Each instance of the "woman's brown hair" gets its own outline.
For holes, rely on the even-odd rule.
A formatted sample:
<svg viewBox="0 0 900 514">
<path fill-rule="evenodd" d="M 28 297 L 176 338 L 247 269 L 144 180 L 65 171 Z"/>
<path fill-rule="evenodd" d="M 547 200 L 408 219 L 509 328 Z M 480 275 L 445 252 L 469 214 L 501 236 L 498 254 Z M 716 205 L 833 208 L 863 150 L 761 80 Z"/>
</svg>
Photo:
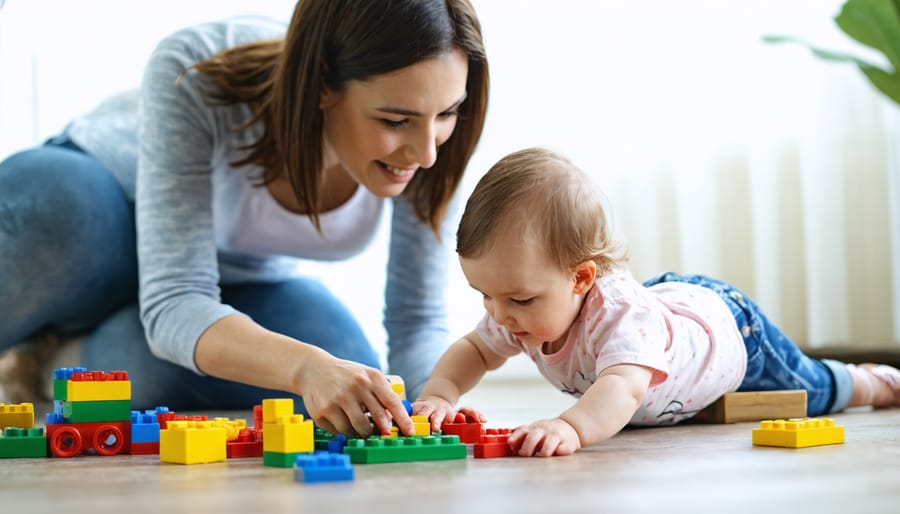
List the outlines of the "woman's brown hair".
<svg viewBox="0 0 900 514">
<path fill-rule="evenodd" d="M 458 123 L 451 137 L 440 147 L 437 160 L 430 172 L 417 174 L 404 192 L 412 202 L 417 216 L 437 234 L 450 200 L 457 188 L 482 132 L 488 103 L 489 73 L 479 20 L 469 0 L 298 0 L 285 38 L 247 44 L 230 48 L 194 66 L 212 82 L 209 98 L 225 104 L 246 102 L 252 106 L 254 116 L 238 129 L 262 122 L 264 129 L 260 139 L 246 148 L 248 155 L 233 165 L 257 165 L 263 169 L 263 184 L 279 178 L 286 170 L 295 195 L 319 229 L 323 117 L 319 104 L 323 86 L 340 93 L 348 81 L 364 80 L 412 65 L 422 60 L 440 56 L 458 47 L 468 58 L 467 97 L 459 109 Z"/>
</svg>

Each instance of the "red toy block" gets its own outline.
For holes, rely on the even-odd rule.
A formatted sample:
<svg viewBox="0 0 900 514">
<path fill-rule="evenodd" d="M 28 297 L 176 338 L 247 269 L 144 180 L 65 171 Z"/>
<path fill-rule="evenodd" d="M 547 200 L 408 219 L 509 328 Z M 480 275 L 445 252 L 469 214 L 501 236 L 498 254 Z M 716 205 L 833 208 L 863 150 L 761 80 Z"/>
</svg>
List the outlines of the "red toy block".
<svg viewBox="0 0 900 514">
<path fill-rule="evenodd" d="M 262 405 L 258 404 L 253 407 L 253 428 L 261 430 L 263 429 L 263 416 Z"/>
<path fill-rule="evenodd" d="M 131 455 L 146 455 L 150 454 L 157 455 L 159 454 L 159 441 L 155 442 L 142 442 L 138 443 L 132 442 L 131 444 L 130 451 Z"/>
<path fill-rule="evenodd" d="M 236 439 L 231 441 L 226 441 L 226 454 L 227 458 L 234 458 L 255 457 L 259 458 L 263 456 L 263 441 L 262 443 L 263 434 L 261 429 L 251 428 L 245 428 L 240 431 Z"/>
<path fill-rule="evenodd" d="M 473 445 L 473 456 L 476 458 L 496 458 L 501 457 L 514 456 L 508 444 L 508 439 L 513 429 L 505 428 L 501 429 L 487 429 L 485 434 L 482 435 L 478 442 Z"/>
<path fill-rule="evenodd" d="M 106 456 L 130 453 L 131 427 L 130 420 L 120 422 L 63 423 L 46 425 L 46 433 L 48 446 L 53 456 L 67 458 L 91 450 L 100 455 Z"/>
<path fill-rule="evenodd" d="M 124 380 L 128 380 L 128 375 L 127 371 L 115 371 L 111 371 L 107 373 L 100 371 L 72 372 L 70 380 L 75 381 L 103 381 Z"/>
<path fill-rule="evenodd" d="M 454 435 L 459 436 L 460 442 L 466 444 L 472 444 L 478 442 L 481 436 L 484 432 L 484 428 L 483 424 L 472 418 L 468 418 L 462 413 L 457 413 L 453 422 L 444 421 L 441 426 L 441 433 L 445 435 Z"/>
<path fill-rule="evenodd" d="M 200 416 L 192 416 L 176 415 L 176 412 L 168 412 L 157 414 L 157 420 L 160 426 L 160 430 L 164 430 L 167 429 L 167 421 L 208 421 L 208 416 L 204 415 Z"/>
</svg>

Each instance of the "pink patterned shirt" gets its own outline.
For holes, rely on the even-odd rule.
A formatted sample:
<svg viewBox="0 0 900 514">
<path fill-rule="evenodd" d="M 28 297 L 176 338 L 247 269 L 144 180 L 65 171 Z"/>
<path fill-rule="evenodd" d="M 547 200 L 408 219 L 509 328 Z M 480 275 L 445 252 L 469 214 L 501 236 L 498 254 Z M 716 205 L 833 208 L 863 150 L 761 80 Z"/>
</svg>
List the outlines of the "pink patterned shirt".
<svg viewBox="0 0 900 514">
<path fill-rule="evenodd" d="M 697 285 L 675 282 L 662 283 L 648 288 L 637 282 L 626 269 L 599 278 L 587 296 L 579 316 L 571 326 L 564 346 L 552 355 L 543 355 L 541 348 L 523 345 L 510 332 L 487 315 L 479 322 L 476 331 L 488 347 L 500 355 L 508 357 L 524 352 L 534 361 L 540 371 L 553 385 L 579 398 L 606 368 L 620 364 L 642 365 L 654 371 L 649 390 L 642 404 L 630 421 L 634 425 L 672 424 L 691 417 L 725 393 L 735 391 L 743 379 L 746 368 L 746 349 L 734 318 L 728 306 L 715 292 Z"/>
</svg>

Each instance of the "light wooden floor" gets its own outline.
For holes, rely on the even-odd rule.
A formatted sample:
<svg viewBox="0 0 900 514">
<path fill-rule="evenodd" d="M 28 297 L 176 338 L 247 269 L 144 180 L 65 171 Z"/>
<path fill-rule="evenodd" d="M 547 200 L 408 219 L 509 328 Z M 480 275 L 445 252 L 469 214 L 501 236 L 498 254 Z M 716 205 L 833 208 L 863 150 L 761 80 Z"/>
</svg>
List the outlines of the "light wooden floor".
<svg viewBox="0 0 900 514">
<path fill-rule="evenodd" d="M 694 425 L 625 431 L 606 443 L 563 458 L 537 459 L 509 458 L 390 464 L 357 465 L 355 482 L 335 484 L 301 484 L 294 481 L 291 470 L 263 467 L 258 459 L 242 459 L 221 463 L 185 466 L 159 463 L 156 456 L 78 457 L 71 459 L 0 459 L 0 513 L 172 513 L 384 513 L 580 513 L 679 512 L 778 513 L 900 513 L 900 408 L 881 411 L 853 411 L 836 416 L 838 424 L 846 426 L 846 444 L 798 450 L 752 447 L 749 439 L 754 423 L 729 425 Z M 492 419 L 488 426 L 505 427 L 558 413 L 572 401 L 543 383 L 486 383 L 467 397 L 466 404 L 480 409 Z M 252 418 L 249 413 L 229 412 L 231 418 Z"/>
</svg>

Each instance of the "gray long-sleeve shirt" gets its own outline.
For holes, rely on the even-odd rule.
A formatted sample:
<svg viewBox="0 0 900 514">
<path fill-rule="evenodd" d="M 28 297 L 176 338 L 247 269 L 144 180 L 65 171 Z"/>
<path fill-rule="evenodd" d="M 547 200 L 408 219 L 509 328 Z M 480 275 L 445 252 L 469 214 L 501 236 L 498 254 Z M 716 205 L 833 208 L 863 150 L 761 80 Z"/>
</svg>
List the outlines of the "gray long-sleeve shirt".
<svg viewBox="0 0 900 514">
<path fill-rule="evenodd" d="M 391 202 L 392 212 L 384 317 L 388 338 L 388 371 L 404 376 L 410 396 L 415 397 L 448 342 L 445 295 L 452 229 L 444 224 L 441 245 L 427 226 L 417 219 L 406 197 L 378 199 L 361 187 L 346 205 L 321 216 L 327 240 L 316 232 L 307 216 L 291 214 L 279 206 L 264 187 L 253 187 L 251 181 L 261 170 L 253 167 L 233 168 L 229 163 L 241 154 L 239 149 L 255 141 L 261 133 L 260 125 L 238 132 L 232 130 L 251 116 L 248 105 L 212 106 L 199 89 L 204 76 L 188 67 L 227 48 L 251 41 L 281 37 L 284 25 L 259 18 L 236 18 L 183 29 L 160 42 L 147 64 L 139 96 L 127 93 L 109 100 L 94 112 L 76 120 L 66 130 L 72 140 L 107 166 L 136 203 L 140 281 L 140 311 L 152 353 L 195 371 L 194 350 L 200 336 L 216 321 L 237 311 L 220 301 L 219 285 L 236 282 L 272 282 L 297 274 L 298 258 L 338 260 L 358 254 L 370 243 L 386 203 Z"/>
</svg>

